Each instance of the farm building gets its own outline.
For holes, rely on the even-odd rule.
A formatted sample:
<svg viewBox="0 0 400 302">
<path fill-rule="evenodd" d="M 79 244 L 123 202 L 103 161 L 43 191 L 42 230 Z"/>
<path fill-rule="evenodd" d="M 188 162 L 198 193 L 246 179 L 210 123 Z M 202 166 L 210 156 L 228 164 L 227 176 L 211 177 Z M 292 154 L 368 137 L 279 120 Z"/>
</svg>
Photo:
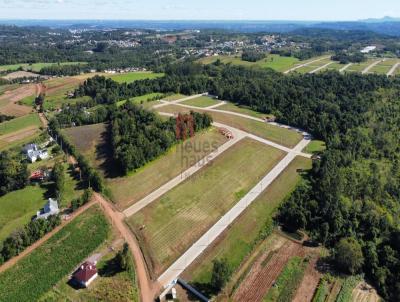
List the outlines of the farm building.
<svg viewBox="0 0 400 302">
<path fill-rule="evenodd" d="M 39 170 L 33 171 L 31 174 L 29 179 L 32 181 L 42 181 L 49 178 L 50 174 L 49 171 L 40 169 Z"/>
<path fill-rule="evenodd" d="M 38 211 L 35 219 L 47 219 L 49 216 L 53 215 L 57 215 L 60 211 L 59 209 L 57 200 L 50 198 L 49 199 L 45 206 L 39 211 Z"/>
<path fill-rule="evenodd" d="M 83 287 L 88 287 L 90 284 L 92 282 L 97 278 L 98 274 L 96 266 L 96 263 L 95 263 L 88 261 L 84 263 L 74 272 L 73 276 L 73 280 Z"/>
</svg>

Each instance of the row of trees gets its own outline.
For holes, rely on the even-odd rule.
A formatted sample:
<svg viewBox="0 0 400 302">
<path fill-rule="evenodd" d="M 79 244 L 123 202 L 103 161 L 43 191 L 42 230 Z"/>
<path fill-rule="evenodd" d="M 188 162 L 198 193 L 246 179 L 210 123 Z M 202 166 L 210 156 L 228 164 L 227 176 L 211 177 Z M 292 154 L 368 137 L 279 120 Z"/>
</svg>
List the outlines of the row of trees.
<svg viewBox="0 0 400 302">
<path fill-rule="evenodd" d="M 337 53 L 330 58 L 335 61 L 339 61 L 342 64 L 355 63 L 359 63 L 367 61 L 367 60 L 366 56 L 362 53 L 359 52 L 353 53 L 339 52 Z"/>
<path fill-rule="evenodd" d="M 161 120 L 157 114 L 143 109 L 129 102 L 128 102 L 116 110 L 111 115 L 111 141 L 113 153 L 113 159 L 119 167 L 121 172 L 126 173 L 142 166 L 165 152 L 174 144 L 179 140 L 194 135 L 195 131 L 199 131 L 210 126 L 212 122 L 211 117 L 205 114 L 193 113 L 187 116 L 180 115 L 176 120 L 172 118 L 166 121 Z"/>
</svg>

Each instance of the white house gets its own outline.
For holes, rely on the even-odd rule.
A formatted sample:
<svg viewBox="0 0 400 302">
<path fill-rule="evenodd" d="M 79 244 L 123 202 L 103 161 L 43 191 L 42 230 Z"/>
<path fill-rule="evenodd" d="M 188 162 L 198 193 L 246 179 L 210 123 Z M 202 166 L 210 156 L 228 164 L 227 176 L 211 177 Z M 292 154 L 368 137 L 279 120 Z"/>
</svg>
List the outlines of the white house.
<svg viewBox="0 0 400 302">
<path fill-rule="evenodd" d="M 28 144 L 23 147 L 23 151 L 26 155 L 27 154 L 30 152 L 34 151 L 38 151 L 39 149 L 37 145 L 35 144 Z"/>
<path fill-rule="evenodd" d="M 57 200 L 50 198 L 49 197 L 48 201 L 43 208 L 39 211 L 38 211 L 35 219 L 46 219 L 50 216 L 59 214 L 60 210 L 59 209 Z"/>
<path fill-rule="evenodd" d="M 29 152 L 28 150 L 27 156 L 31 163 L 33 163 L 37 161 L 38 159 L 43 160 L 48 158 L 49 156 L 48 152 L 45 150 L 40 150 L 36 151 L 30 150 Z"/>
</svg>

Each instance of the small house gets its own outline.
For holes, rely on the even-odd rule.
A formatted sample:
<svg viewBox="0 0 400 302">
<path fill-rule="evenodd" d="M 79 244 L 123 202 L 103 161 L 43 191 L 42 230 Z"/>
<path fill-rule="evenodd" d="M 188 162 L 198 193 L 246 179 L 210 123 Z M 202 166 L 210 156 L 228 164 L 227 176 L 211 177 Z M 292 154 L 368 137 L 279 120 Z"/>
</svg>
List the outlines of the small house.
<svg viewBox="0 0 400 302">
<path fill-rule="evenodd" d="M 43 160 L 48 158 L 49 156 L 48 152 L 45 150 L 39 150 L 33 151 L 35 150 L 30 150 L 27 152 L 27 156 L 30 162 L 33 163 L 37 161 L 38 159 Z"/>
<path fill-rule="evenodd" d="M 35 144 L 28 144 L 24 146 L 22 150 L 25 154 L 28 154 L 29 152 L 38 151 L 39 149 L 37 145 Z"/>
<path fill-rule="evenodd" d="M 97 278 L 98 274 L 95 262 L 86 261 L 85 263 L 84 263 L 74 272 L 72 277 L 74 281 L 78 283 L 79 285 L 83 287 L 87 287 Z"/>
<path fill-rule="evenodd" d="M 39 211 L 38 211 L 35 219 L 46 219 L 50 216 L 59 214 L 60 210 L 59 209 L 57 200 L 50 198 L 49 197 L 48 201 L 44 207 Z"/>
</svg>

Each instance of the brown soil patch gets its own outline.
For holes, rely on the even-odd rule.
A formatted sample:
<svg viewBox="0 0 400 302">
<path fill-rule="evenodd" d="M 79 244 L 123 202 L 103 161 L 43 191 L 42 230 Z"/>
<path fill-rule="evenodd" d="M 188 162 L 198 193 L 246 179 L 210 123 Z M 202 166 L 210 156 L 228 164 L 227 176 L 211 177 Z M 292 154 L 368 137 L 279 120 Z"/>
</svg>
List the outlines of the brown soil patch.
<svg viewBox="0 0 400 302">
<path fill-rule="evenodd" d="M 37 85 L 31 84 L 29 85 L 25 85 L 13 90 L 6 91 L 0 97 L 0 113 L 7 115 L 18 117 L 26 115 L 32 112 L 32 107 L 20 105 L 16 103 L 25 98 L 36 94 L 37 90 Z"/>
<path fill-rule="evenodd" d="M 311 301 L 313 297 L 315 291 L 318 286 L 319 281 L 321 277 L 321 273 L 317 272 L 316 265 L 318 260 L 318 256 L 314 256 L 310 261 L 307 267 L 302 281 L 300 285 L 292 302 L 302 302 Z"/>
<path fill-rule="evenodd" d="M 21 140 L 25 138 L 33 135 L 37 130 L 38 129 L 37 126 L 32 126 L 25 128 L 15 132 L 1 136 L 0 137 L 0 141 L 4 141 L 8 143 L 11 143 L 16 141 Z"/>
<path fill-rule="evenodd" d="M 371 286 L 365 282 L 360 282 L 357 286 L 353 291 L 352 296 L 352 301 L 355 302 L 376 302 L 381 301 L 381 300 L 375 289 Z"/>
<path fill-rule="evenodd" d="M 21 117 L 26 115 L 32 112 L 34 110 L 30 107 L 21 105 L 13 103 L 11 103 L 1 107 L 0 108 L 0 113 L 4 114 L 5 115 L 17 117 Z"/>
<path fill-rule="evenodd" d="M 233 301 L 244 302 L 255 302 L 262 301 L 265 295 L 277 279 L 289 259 L 295 256 L 304 256 L 305 252 L 304 248 L 301 245 L 291 241 L 288 241 L 277 251 L 263 254 L 254 264 L 250 271 L 233 296 Z"/>
</svg>

